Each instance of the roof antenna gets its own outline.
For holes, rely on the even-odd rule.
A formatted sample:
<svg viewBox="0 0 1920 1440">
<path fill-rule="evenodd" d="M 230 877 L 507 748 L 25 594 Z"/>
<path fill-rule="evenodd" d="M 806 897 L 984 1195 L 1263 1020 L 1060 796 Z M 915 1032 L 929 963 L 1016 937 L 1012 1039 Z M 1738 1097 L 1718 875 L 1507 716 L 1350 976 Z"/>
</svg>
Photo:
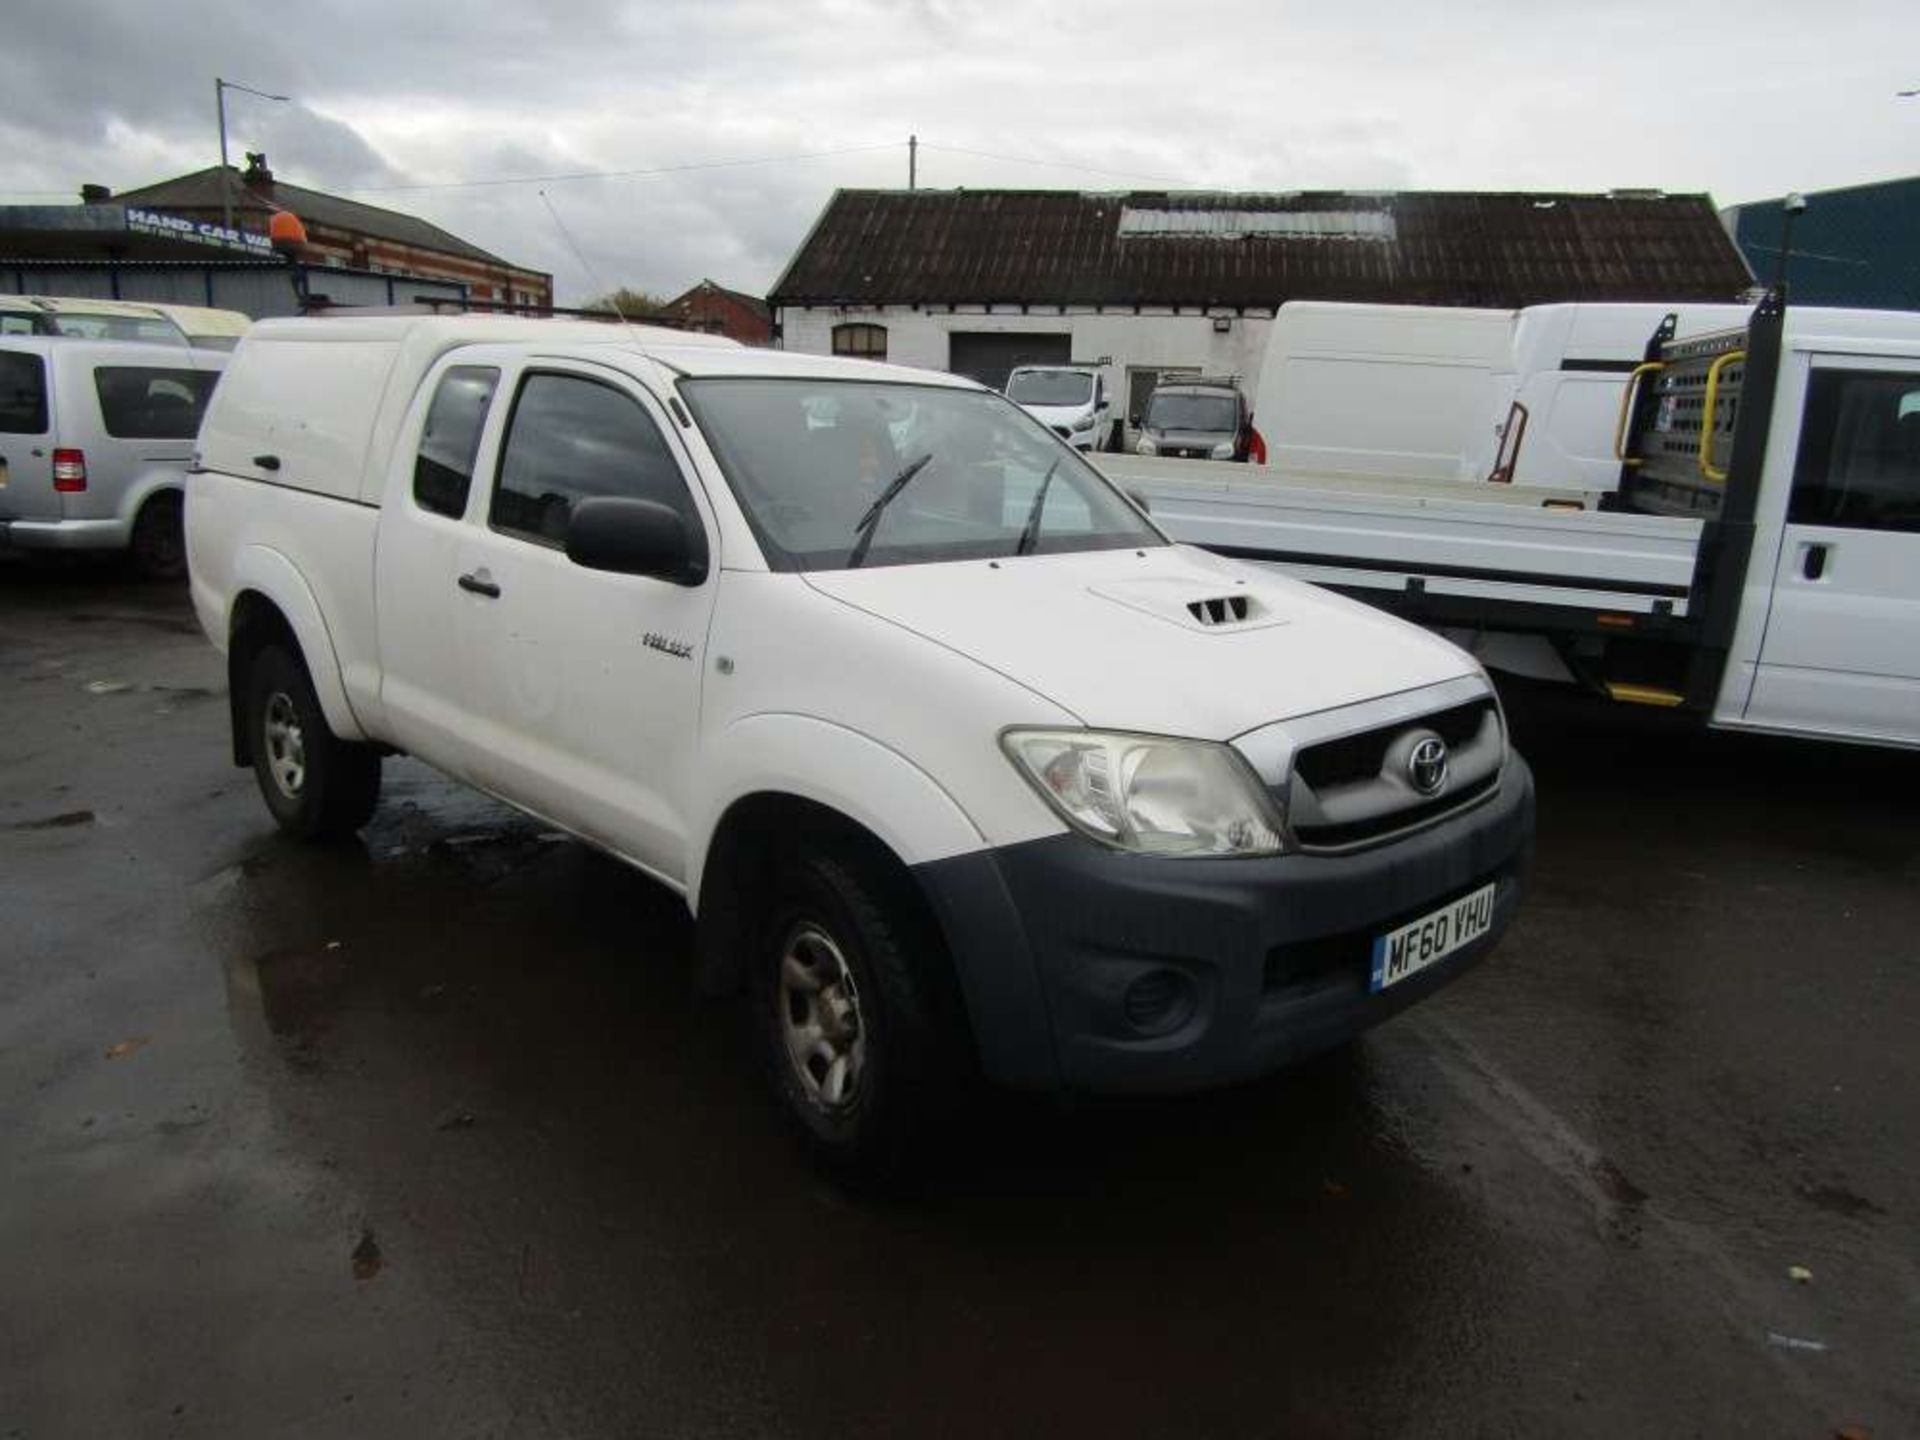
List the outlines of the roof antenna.
<svg viewBox="0 0 1920 1440">
<path fill-rule="evenodd" d="M 635 328 L 621 309 L 617 292 L 605 288 L 604 283 L 588 261 L 543 189 L 539 189 L 537 193 L 576 260 L 588 276 L 595 288 L 602 291 L 614 313 L 629 335 L 638 344 L 640 339 L 634 332 Z"/>
</svg>

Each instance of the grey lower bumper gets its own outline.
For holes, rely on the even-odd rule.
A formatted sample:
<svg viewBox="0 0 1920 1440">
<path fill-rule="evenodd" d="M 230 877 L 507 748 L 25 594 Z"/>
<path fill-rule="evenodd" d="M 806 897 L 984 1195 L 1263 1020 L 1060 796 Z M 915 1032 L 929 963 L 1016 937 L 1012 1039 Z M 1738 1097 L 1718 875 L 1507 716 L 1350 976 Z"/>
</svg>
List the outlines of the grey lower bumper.
<svg viewBox="0 0 1920 1440">
<path fill-rule="evenodd" d="M 126 549 L 130 543 L 129 528 L 125 521 L 111 517 L 103 519 L 41 520 L 0 520 L 0 549 L 44 551 L 93 551 Z"/>
<path fill-rule="evenodd" d="M 1341 1042 L 1445 985 L 1490 952 L 1515 914 L 1531 852 L 1534 801 L 1531 774 L 1518 755 L 1509 757 L 1496 794 L 1470 810 L 1389 845 L 1341 856 L 1295 855 L 1249 860 L 1157 860 L 1114 852 L 1072 834 L 938 862 L 916 871 L 948 937 L 965 992 L 982 1066 L 989 1078 L 1014 1086 L 1117 1092 L 1175 1092 L 1228 1083 L 1276 1069 Z M 1496 886 L 1492 929 L 1484 936 L 1380 994 L 1368 990 L 1373 938 L 1490 883 Z M 1140 996 L 1184 997 L 1142 1026 Z"/>
</svg>

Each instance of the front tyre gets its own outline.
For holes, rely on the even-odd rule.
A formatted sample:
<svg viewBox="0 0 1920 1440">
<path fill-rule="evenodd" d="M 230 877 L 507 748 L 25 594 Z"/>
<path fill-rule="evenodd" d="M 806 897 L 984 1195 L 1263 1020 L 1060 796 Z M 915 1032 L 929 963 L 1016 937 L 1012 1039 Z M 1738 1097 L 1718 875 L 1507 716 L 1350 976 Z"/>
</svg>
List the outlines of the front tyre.
<svg viewBox="0 0 1920 1440">
<path fill-rule="evenodd" d="M 938 982 L 948 962 L 937 937 L 901 889 L 908 882 L 863 857 L 835 849 L 796 856 L 781 870 L 755 946 L 749 977 L 757 1045 L 775 1097 L 818 1161 L 847 1178 L 877 1179 L 897 1175 L 922 1156 L 949 1116 L 962 1067 L 951 1001 Z"/>
<path fill-rule="evenodd" d="M 371 746 L 338 740 L 328 727 L 304 665 L 296 655 L 277 645 L 268 645 L 257 654 L 249 668 L 245 712 L 254 771 L 267 807 L 284 832 L 304 840 L 348 837 L 366 823 L 378 802 L 381 758 Z"/>
</svg>

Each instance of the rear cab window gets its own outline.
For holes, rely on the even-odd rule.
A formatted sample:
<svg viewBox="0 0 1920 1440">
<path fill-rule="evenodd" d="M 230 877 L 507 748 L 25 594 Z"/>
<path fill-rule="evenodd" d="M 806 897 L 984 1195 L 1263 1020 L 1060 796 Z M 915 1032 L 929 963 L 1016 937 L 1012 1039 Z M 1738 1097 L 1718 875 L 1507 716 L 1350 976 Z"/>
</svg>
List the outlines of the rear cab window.
<svg viewBox="0 0 1920 1440">
<path fill-rule="evenodd" d="M 49 420 L 45 366 L 40 355 L 16 351 L 0 351 L 0 433 L 19 434 L 44 434 L 49 428 Z"/>
<path fill-rule="evenodd" d="M 192 439 L 197 433 L 219 372 L 164 367 L 126 366 L 95 366 L 93 378 L 104 428 L 114 438 Z"/>
<path fill-rule="evenodd" d="M 523 379 L 510 416 L 489 514 L 489 525 L 496 531 L 550 546 L 564 546 L 573 504 L 591 497 L 617 497 L 655 501 L 677 512 L 696 534 L 704 528 L 681 471 L 657 425 L 637 401 L 619 388 L 582 376 L 536 370 Z"/>
<path fill-rule="evenodd" d="M 456 519 L 465 515 L 476 460 L 486 420 L 500 375 L 498 368 L 485 366 L 455 366 L 444 373 L 431 402 L 415 463 L 413 493 L 417 504 L 429 512 Z"/>
</svg>

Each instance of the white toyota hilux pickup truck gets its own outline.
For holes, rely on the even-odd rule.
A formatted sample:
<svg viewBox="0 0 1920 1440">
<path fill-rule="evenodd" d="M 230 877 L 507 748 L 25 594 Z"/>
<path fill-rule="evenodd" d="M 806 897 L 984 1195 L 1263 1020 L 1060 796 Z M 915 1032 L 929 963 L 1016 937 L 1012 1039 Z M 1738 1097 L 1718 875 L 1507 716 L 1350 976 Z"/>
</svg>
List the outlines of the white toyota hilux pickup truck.
<svg viewBox="0 0 1920 1440">
<path fill-rule="evenodd" d="M 1457 648 L 1402 621 L 1264 570 L 1175 544 L 1069 446 L 1004 398 L 956 376 L 756 349 L 674 332 L 556 321 L 368 316 L 262 322 L 241 343 L 205 418 L 187 496 L 193 602 L 229 666 L 233 749 L 281 826 L 299 836 L 346 835 L 371 818 L 384 755 L 405 752 L 616 855 L 682 894 L 696 918 L 703 988 L 747 993 L 775 1093 L 821 1156 L 848 1166 L 883 1165 L 938 1128 L 929 1120 L 971 1077 L 1036 1090 L 1173 1092 L 1246 1078 L 1337 1043 L 1444 984 L 1490 950 L 1516 910 L 1533 831 L 1533 788 L 1481 666 Z"/>
</svg>

